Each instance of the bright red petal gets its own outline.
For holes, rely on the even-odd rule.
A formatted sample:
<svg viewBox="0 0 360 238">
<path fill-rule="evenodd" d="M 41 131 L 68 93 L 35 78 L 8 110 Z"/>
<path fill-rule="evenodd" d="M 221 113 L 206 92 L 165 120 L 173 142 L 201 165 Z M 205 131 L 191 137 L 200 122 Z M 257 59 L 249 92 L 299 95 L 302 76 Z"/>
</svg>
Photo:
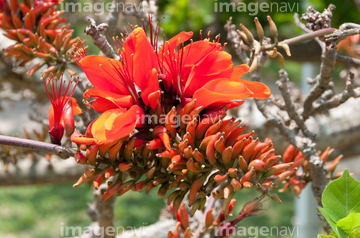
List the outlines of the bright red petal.
<svg viewBox="0 0 360 238">
<path fill-rule="evenodd" d="M 127 66 L 130 73 L 132 73 L 132 78 L 137 86 L 144 91 L 148 85 L 148 77 L 149 73 L 153 68 L 158 69 L 158 60 L 153 48 L 148 39 L 143 29 L 141 28 L 136 28 L 127 38 L 124 44 L 123 57 L 124 55 L 124 61 Z"/>
<path fill-rule="evenodd" d="M 236 79 L 237 82 L 245 84 L 248 89 L 255 94 L 251 97 L 259 99 L 264 99 L 269 98 L 271 94 L 270 90 L 265 84 L 258 82 L 251 81 L 242 79 Z"/>
<path fill-rule="evenodd" d="M 245 85 L 241 83 L 237 83 L 226 79 L 217 79 L 219 80 L 214 80 L 206 84 L 206 85 L 195 92 L 193 97 L 197 100 L 195 107 L 203 106 L 206 107 L 218 102 L 224 101 L 227 102 L 231 100 L 238 100 L 248 98 L 253 96 L 253 94 Z"/>
<path fill-rule="evenodd" d="M 193 32 L 180 32 L 180 33 L 173 37 L 167 41 L 166 41 L 164 46 L 159 50 L 159 55 L 163 54 L 165 49 L 165 51 L 166 51 L 170 49 L 174 49 L 181 44 L 188 40 L 193 36 Z"/>
<path fill-rule="evenodd" d="M 237 79 L 241 78 L 244 74 L 248 72 L 249 68 L 249 66 L 245 64 L 241 64 L 243 65 L 240 65 L 233 67 L 233 71 L 231 77 L 231 79 Z"/>
<path fill-rule="evenodd" d="M 150 104 L 153 110 L 157 105 L 157 100 L 161 94 L 157 93 L 154 95 L 155 92 L 159 92 L 160 90 L 158 80 L 158 74 L 157 70 L 153 69 L 151 72 L 151 74 L 148 78 L 147 82 L 146 83 L 147 85 L 141 94 L 142 95 L 140 95 L 143 101 L 146 106 Z M 152 95 L 150 100 L 150 95 Z"/>
<path fill-rule="evenodd" d="M 222 44 L 209 42 L 208 40 L 202 40 L 204 41 L 199 41 L 191 43 L 184 47 L 184 57 L 183 62 L 184 60 L 184 65 L 193 65 L 197 63 L 210 53 L 215 52 L 219 50 Z"/>
<path fill-rule="evenodd" d="M 207 83 L 213 80 L 220 78 L 230 78 L 233 72 L 231 57 L 231 55 L 223 51 L 218 52 L 213 52 L 207 55 L 204 59 L 194 66 L 192 68 L 185 85 L 184 91 L 187 96 L 190 96 L 194 94 L 194 92 L 203 86 Z"/>
<path fill-rule="evenodd" d="M 77 103 L 77 100 L 75 98 L 71 97 L 71 104 L 73 112 L 73 115 L 77 115 L 82 114 L 82 110 L 81 109 Z"/>
<path fill-rule="evenodd" d="M 110 92 L 117 93 L 124 95 L 128 95 L 130 94 L 124 82 L 121 77 L 114 68 L 114 64 L 116 66 L 120 65 L 119 61 L 105 57 L 99 56 L 91 55 L 83 58 L 79 61 L 79 65 L 84 71 L 87 77 L 93 86 L 98 89 Z"/>
<path fill-rule="evenodd" d="M 158 91 L 154 92 L 150 94 L 149 93 L 148 100 L 150 105 L 152 109 L 155 109 L 159 104 L 159 99 L 161 95 L 161 93 L 159 89 Z"/>
<path fill-rule="evenodd" d="M 84 94 L 84 98 L 94 97 L 99 98 L 103 98 L 111 102 L 120 108 L 130 108 L 133 104 L 133 100 L 131 96 L 129 95 L 122 95 L 115 93 L 113 93 L 106 91 L 101 90 L 93 88 L 92 89 L 88 89 Z"/>
<path fill-rule="evenodd" d="M 143 118 L 144 113 L 142 109 L 138 106 L 134 105 L 125 113 L 117 117 L 116 117 L 114 121 L 110 123 L 107 122 L 105 126 L 107 139 L 111 141 L 112 140 L 114 141 L 122 138 L 130 134 L 134 130 L 138 123 L 140 123 L 142 118 Z"/>
<path fill-rule="evenodd" d="M 206 107 L 223 101 L 225 102 L 228 101 L 239 100 L 251 97 L 256 98 L 262 99 L 266 98 L 270 96 L 270 92 L 269 88 L 265 85 L 261 83 L 249 81 L 241 79 L 235 79 L 231 80 L 225 79 L 218 79 L 207 83 L 203 87 L 196 91 L 193 97 L 197 99 L 196 106 L 194 107 L 202 106 Z"/>
<path fill-rule="evenodd" d="M 96 111 L 102 113 L 108 110 L 113 109 L 120 108 L 112 102 L 106 99 L 102 98 L 98 98 L 93 101 L 92 100 L 90 105 L 90 102 L 88 105 Z"/>
<path fill-rule="evenodd" d="M 105 112 L 95 121 L 92 127 L 92 134 L 96 140 L 96 144 L 106 144 L 111 143 L 129 135 L 135 128 L 144 113 L 140 107 L 134 104 L 127 112 L 125 109 L 112 109 Z"/>
</svg>

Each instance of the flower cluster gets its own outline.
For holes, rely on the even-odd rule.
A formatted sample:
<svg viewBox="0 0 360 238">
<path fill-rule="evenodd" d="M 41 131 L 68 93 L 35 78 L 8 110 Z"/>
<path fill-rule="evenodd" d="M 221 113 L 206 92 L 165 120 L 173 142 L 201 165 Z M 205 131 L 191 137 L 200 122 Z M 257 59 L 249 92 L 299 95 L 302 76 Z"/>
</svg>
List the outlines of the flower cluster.
<svg viewBox="0 0 360 238">
<path fill-rule="evenodd" d="M 269 193 L 268 188 L 277 186 L 295 171 L 290 168 L 294 163 L 279 163 L 280 156 L 275 155 L 271 139 L 263 142 L 253 138 L 254 132 L 245 133 L 246 125 L 240 126 L 241 121 L 234 118 L 226 118 L 227 110 L 242 104 L 242 99 L 251 97 L 263 99 L 271 96 L 268 87 L 261 83 L 248 81 L 239 78 L 249 70 L 247 65 L 233 66 L 230 55 L 226 53 L 218 42 L 205 39 L 185 44 L 192 36 L 191 32 L 183 32 L 165 42 L 162 47 L 158 47 L 158 28 L 150 30 L 149 40 L 143 28 L 136 28 L 126 38 L 118 41 L 122 47 L 119 51 L 119 61 L 100 56 L 88 56 L 81 50 L 73 57 L 84 71 L 94 88 L 88 89 L 84 94 L 88 105 L 102 114 L 89 124 L 84 135 L 74 132 L 70 139 L 78 145 L 79 151 L 75 156 L 77 163 L 94 165 L 94 169 L 88 169 L 74 186 L 78 186 L 92 179 L 95 189 L 108 180 L 109 186 L 102 198 L 104 200 L 116 194 L 121 195 L 130 190 L 149 193 L 154 187 L 159 187 L 158 196 L 164 197 L 169 190 L 176 189 L 168 196 L 168 205 L 172 204 L 175 217 L 186 194 L 189 194 L 189 206 L 195 211 L 203 208 L 207 196 L 212 195 L 217 199 L 224 199 L 223 217 L 228 216 L 228 208 L 236 191 L 253 188 L 277 202 L 281 202 L 277 195 Z"/>
<path fill-rule="evenodd" d="M 285 180 L 285 185 L 278 192 L 283 192 L 290 189 L 293 189 L 294 195 L 299 196 L 301 192 L 306 186 L 308 182 L 311 182 L 309 162 L 305 158 L 301 151 L 300 151 L 292 145 L 289 145 L 285 151 L 282 158 L 285 163 L 293 163 L 291 169 L 295 169 L 297 172 L 293 174 Z M 327 179 L 334 179 L 340 177 L 342 173 L 333 174 L 340 160 L 342 159 L 343 155 L 338 155 L 327 168 Z M 334 151 L 334 149 L 328 148 L 324 152 L 319 151 L 318 154 L 322 161 L 325 163 L 327 162 L 329 157 Z M 298 171 L 299 168 L 302 168 L 302 171 Z"/>
<path fill-rule="evenodd" d="M 270 91 L 264 84 L 245 80 L 239 78 L 248 70 L 248 65 L 241 65 L 234 67 L 231 60 L 231 55 L 223 51 L 220 44 L 207 39 L 196 42 L 192 42 L 184 47 L 184 42 L 192 38 L 192 33 L 182 32 L 168 41 L 159 49 L 156 35 L 148 40 L 145 31 L 141 28 L 137 28 L 124 40 L 117 40 L 123 47 L 119 51 L 120 61 L 100 56 L 87 56 L 82 52 L 75 55 L 80 57 L 74 58 L 83 69 L 94 88 L 88 89 L 84 94 L 85 98 L 95 98 L 87 104 L 102 114 L 91 126 L 91 137 L 81 138 L 74 138 L 74 142 L 82 144 L 114 144 L 119 140 L 127 136 L 135 129 L 146 132 L 157 125 L 140 119 L 144 115 L 153 115 L 159 118 L 171 111 L 177 112 L 184 108 L 180 121 L 180 125 L 183 130 L 185 125 L 183 116 L 190 112 L 189 107 L 197 109 L 197 114 L 203 117 L 214 114 L 221 110 L 229 109 L 240 105 L 244 102 L 239 100 L 250 97 L 259 98 L 266 98 L 270 96 Z M 177 128 L 170 129 L 174 135 Z"/>
<path fill-rule="evenodd" d="M 20 65 L 24 65 L 34 59 L 37 58 L 43 59 L 34 65 L 28 72 L 29 76 L 33 75 L 36 71 L 46 65 L 49 67 L 43 71 L 45 79 L 52 74 L 59 78 L 66 69 L 70 74 L 74 74 L 73 70 L 67 69 L 67 64 L 72 60 L 67 54 L 72 52 L 76 47 L 80 47 L 83 42 L 78 38 L 72 39 L 73 30 L 69 29 L 70 25 L 61 26 L 68 20 L 60 17 L 64 12 L 55 10 L 61 1 L 46 0 L 42 1 L 35 0 L 32 4 L 30 0 L 24 0 L 24 2 L 18 2 L 18 0 L 10 0 L 8 1 L 1 1 L 0 6 L 0 28 L 6 31 L 5 36 L 17 42 L 16 44 L 10 46 L 5 49 L 6 57 L 14 57 L 20 61 Z"/>
</svg>

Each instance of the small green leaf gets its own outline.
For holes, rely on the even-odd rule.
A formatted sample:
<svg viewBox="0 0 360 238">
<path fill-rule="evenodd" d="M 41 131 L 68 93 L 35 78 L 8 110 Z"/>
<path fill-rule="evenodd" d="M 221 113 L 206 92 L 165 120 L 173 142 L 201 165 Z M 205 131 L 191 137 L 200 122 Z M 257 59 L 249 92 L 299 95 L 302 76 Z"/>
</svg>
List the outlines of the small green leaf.
<svg viewBox="0 0 360 238">
<path fill-rule="evenodd" d="M 346 235 L 348 237 L 352 232 L 355 228 L 360 227 L 360 213 L 357 213 L 353 211 L 352 210 L 349 214 L 349 215 L 342 219 L 337 222 L 337 227 L 343 231 Z"/>
</svg>

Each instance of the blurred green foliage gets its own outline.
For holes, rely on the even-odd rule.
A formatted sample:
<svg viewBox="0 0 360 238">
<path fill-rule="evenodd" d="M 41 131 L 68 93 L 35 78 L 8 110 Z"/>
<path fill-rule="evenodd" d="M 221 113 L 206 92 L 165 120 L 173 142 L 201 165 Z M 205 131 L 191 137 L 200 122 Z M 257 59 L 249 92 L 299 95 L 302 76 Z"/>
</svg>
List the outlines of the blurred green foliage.
<svg viewBox="0 0 360 238">
<path fill-rule="evenodd" d="M 289 0 L 285 1 L 279 0 L 202 0 L 159 0 L 160 17 L 162 13 L 165 17 L 162 26 L 166 34 L 173 35 L 182 30 L 197 32 L 202 29 L 212 28 L 216 25 L 217 30 L 221 32 L 223 31 L 222 27 L 231 16 L 236 25 L 242 23 L 250 29 L 256 29 L 253 21 L 254 17 L 258 17 L 264 28 L 268 29 L 267 24 L 266 16 L 270 15 L 278 26 L 280 36 L 293 36 L 297 32 L 302 32 L 293 24 L 293 16 L 295 12 L 300 15 L 305 12 L 308 6 L 310 5 L 321 13 L 331 3 L 337 7 L 333 14 L 333 18 L 332 23 L 333 27 L 337 27 L 341 24 L 347 22 L 359 22 L 359 13 L 354 0 Z M 258 5 L 265 2 L 270 6 L 273 4 L 272 11 L 269 10 L 261 12 L 261 8 L 255 11 L 255 4 Z M 246 5 L 246 9 L 237 7 L 243 3 Z M 280 7 L 287 4 L 285 9 Z M 215 35 L 219 32 L 214 32 Z"/>
</svg>

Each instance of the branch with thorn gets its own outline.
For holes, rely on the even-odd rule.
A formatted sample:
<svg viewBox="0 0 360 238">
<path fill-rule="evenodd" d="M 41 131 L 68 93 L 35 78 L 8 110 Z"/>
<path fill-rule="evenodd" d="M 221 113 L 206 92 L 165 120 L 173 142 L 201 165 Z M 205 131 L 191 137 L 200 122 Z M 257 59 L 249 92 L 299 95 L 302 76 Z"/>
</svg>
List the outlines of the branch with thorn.
<svg viewBox="0 0 360 238">
<path fill-rule="evenodd" d="M 84 19 L 90 23 L 91 24 L 84 29 L 84 33 L 92 37 L 93 41 L 93 42 L 101 51 L 104 55 L 110 58 L 117 59 L 118 57 L 110 44 L 107 40 L 105 36 L 100 34 L 101 31 L 105 31 L 108 27 L 108 25 L 104 23 L 97 25 L 96 24 L 95 20 L 89 17 L 87 17 Z"/>
</svg>

